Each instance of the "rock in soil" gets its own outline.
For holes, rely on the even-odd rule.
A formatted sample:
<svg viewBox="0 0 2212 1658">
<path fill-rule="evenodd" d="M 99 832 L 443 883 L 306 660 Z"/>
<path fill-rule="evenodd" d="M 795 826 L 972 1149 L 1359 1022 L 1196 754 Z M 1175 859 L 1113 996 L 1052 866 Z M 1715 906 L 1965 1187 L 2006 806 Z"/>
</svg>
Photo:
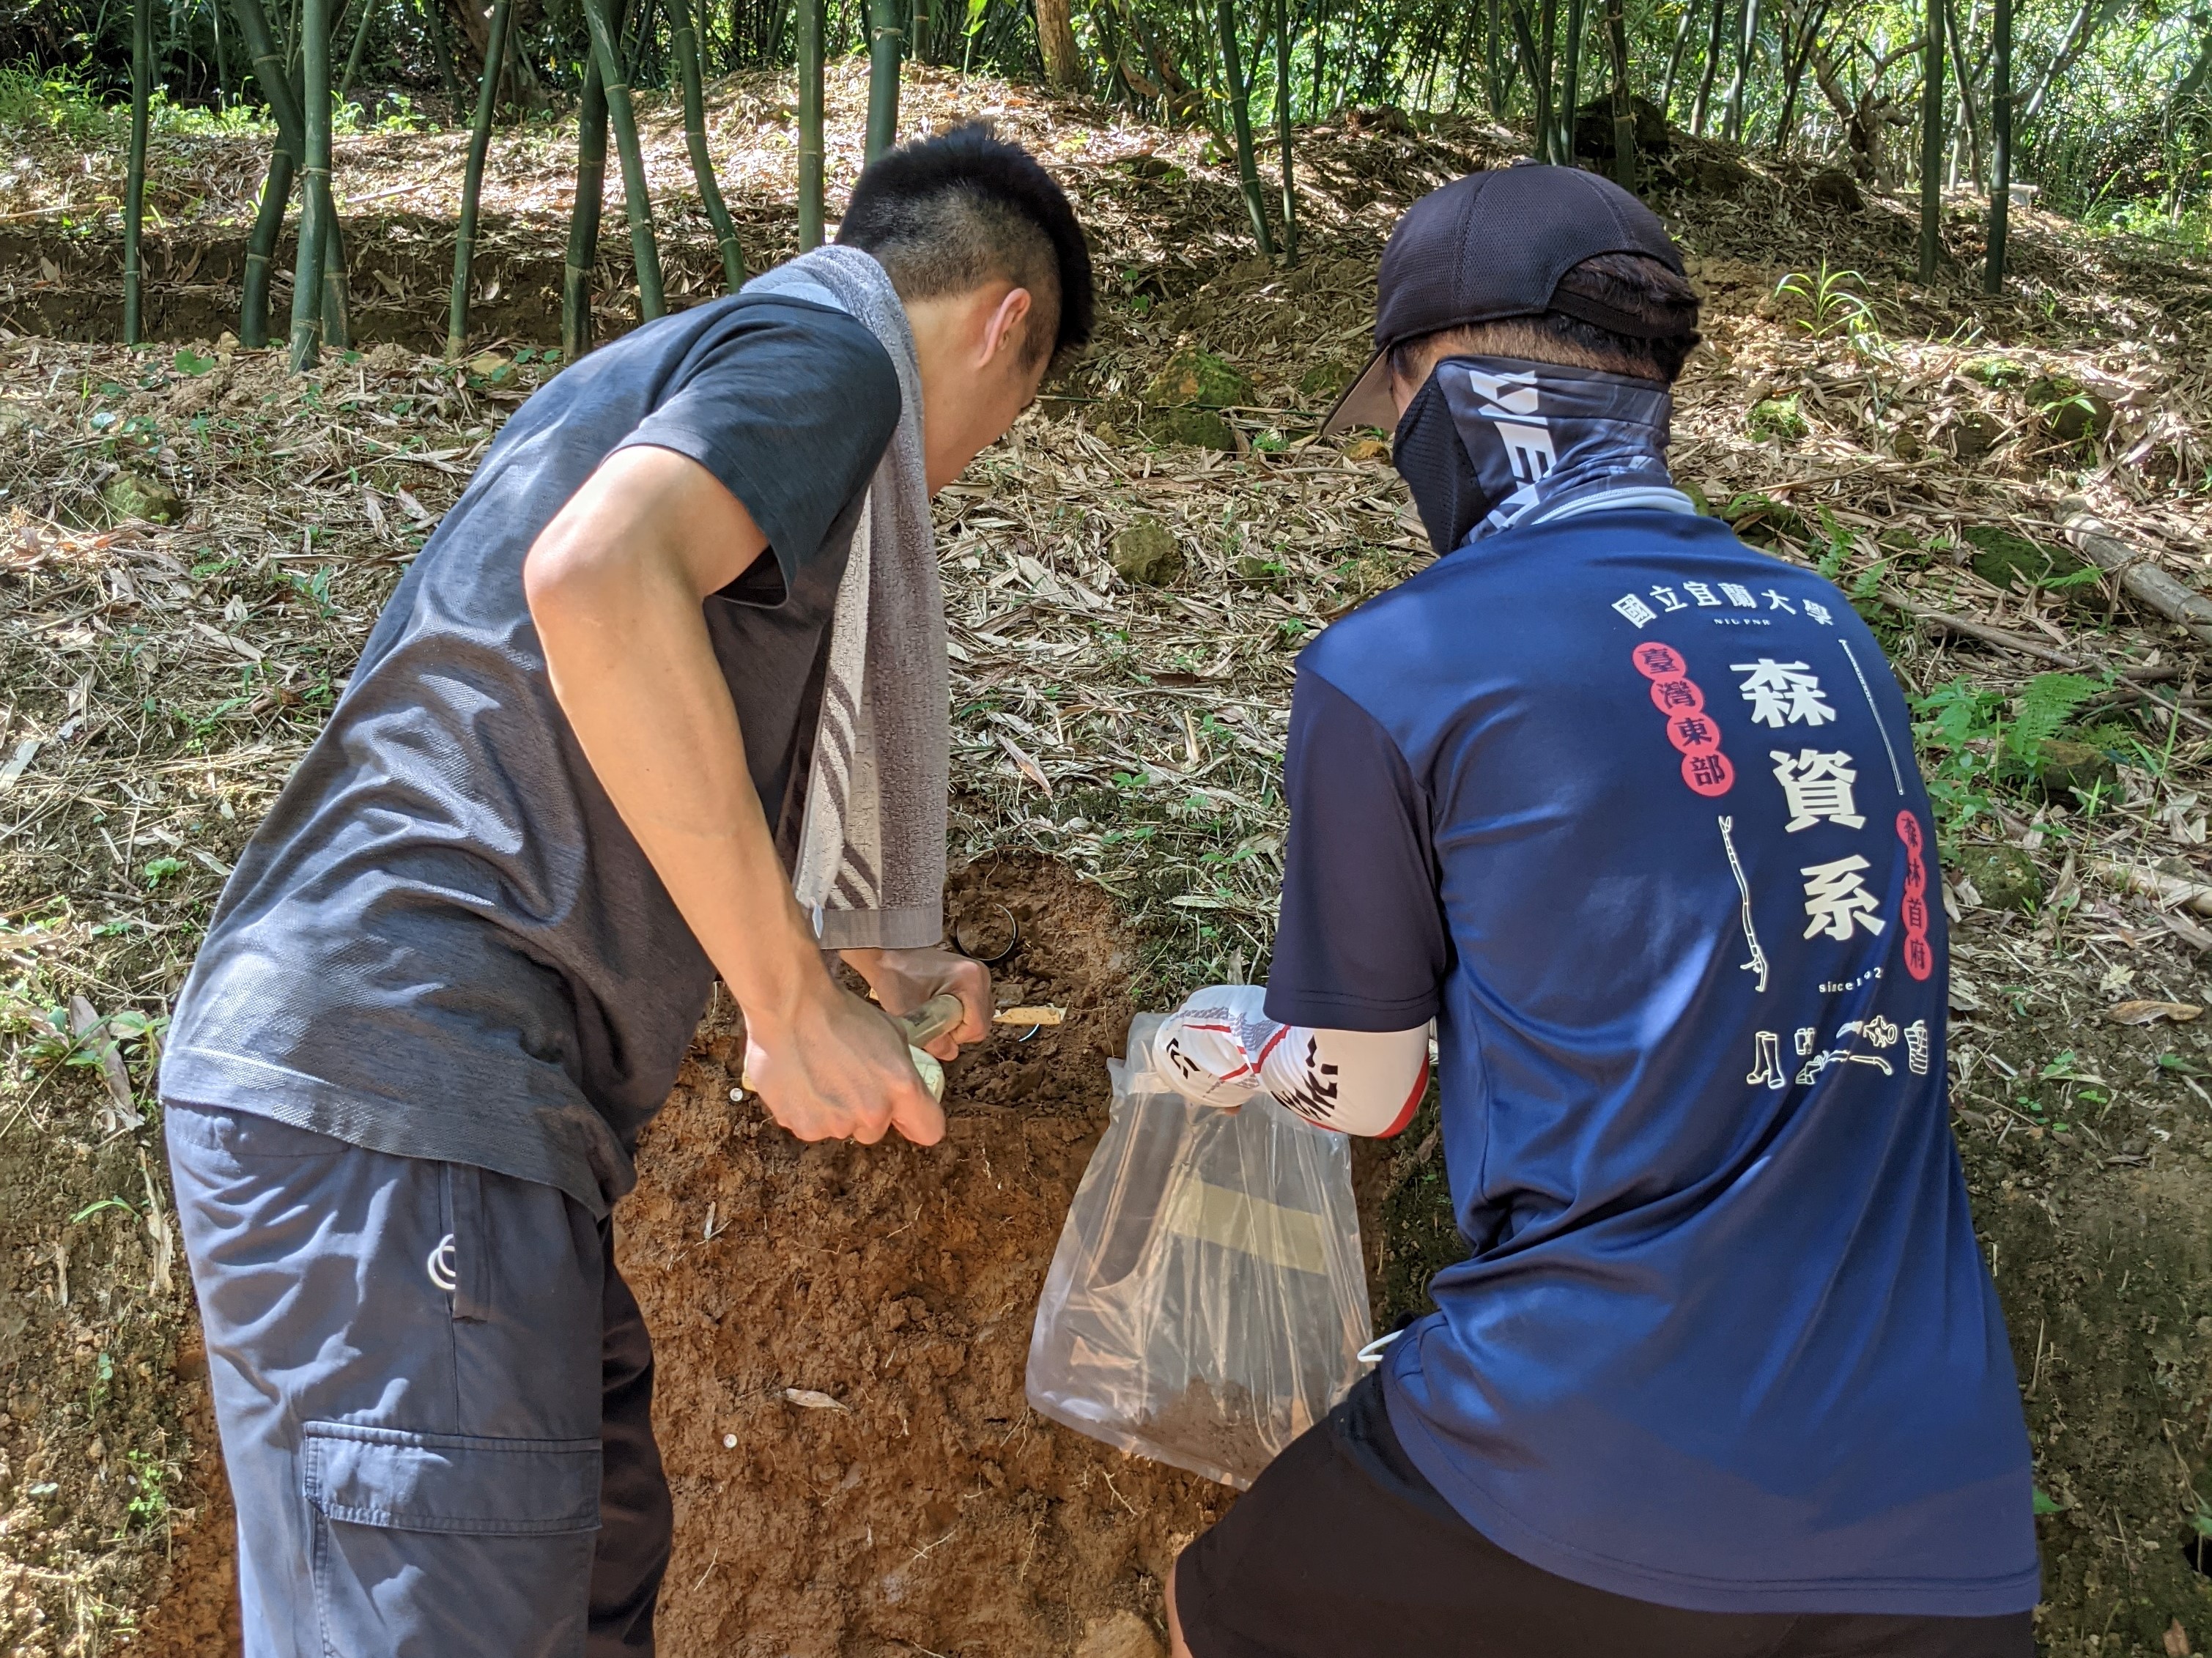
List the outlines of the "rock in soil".
<svg viewBox="0 0 2212 1658">
<path fill-rule="evenodd" d="M 136 519 L 166 524 L 179 521 L 185 514 L 185 504 L 181 497 L 158 479 L 140 472 L 126 470 L 117 474 L 101 490 L 101 499 L 117 521 Z"/>
<path fill-rule="evenodd" d="M 1235 452 L 1237 446 L 1234 432 L 1224 418 L 1207 409 L 1194 406 L 1170 409 L 1148 418 L 1141 426 L 1145 434 L 1157 443 L 1216 450 L 1224 452 Z"/>
<path fill-rule="evenodd" d="M 1962 847 L 1953 860 L 1954 869 L 1971 882 L 1984 904 L 1991 908 L 2030 912 L 2040 902 L 2045 894 L 2044 881 L 2027 852 L 2008 846 Z"/>
<path fill-rule="evenodd" d="M 2054 738 L 2043 742 L 2036 764 L 2037 779 L 2045 795 L 2052 800 L 2070 804 L 2078 797 L 2095 793 L 2108 802 L 2116 797 L 2119 786 L 2117 763 L 2106 752 L 2092 744 Z"/>
<path fill-rule="evenodd" d="M 1112 540 L 1111 560 L 1114 569 L 1124 580 L 1135 585 L 1159 586 L 1172 581 L 1183 569 L 1183 556 L 1171 531 L 1159 519 L 1141 516 L 1117 532 Z"/>
<path fill-rule="evenodd" d="M 1256 400 L 1252 380 L 1220 356 L 1195 348 L 1187 348 L 1173 355 L 1148 387 L 1145 399 L 1151 404 L 1174 407 L 1188 406 L 1212 409 L 1249 406 Z"/>
</svg>

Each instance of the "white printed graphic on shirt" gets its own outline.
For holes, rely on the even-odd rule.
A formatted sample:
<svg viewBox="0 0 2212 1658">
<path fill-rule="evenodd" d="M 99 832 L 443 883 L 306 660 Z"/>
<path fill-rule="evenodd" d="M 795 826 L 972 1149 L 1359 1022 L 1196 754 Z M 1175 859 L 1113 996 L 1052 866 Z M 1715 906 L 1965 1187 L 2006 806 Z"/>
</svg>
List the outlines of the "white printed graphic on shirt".
<svg viewBox="0 0 2212 1658">
<path fill-rule="evenodd" d="M 1656 613 L 1639 598 L 1632 593 L 1624 595 L 1611 606 L 1639 629 L 1656 617 Z"/>
<path fill-rule="evenodd" d="M 1780 1055 L 1778 1034 L 1771 1031 L 1760 1030 L 1754 1033 L 1755 1042 L 1754 1066 L 1745 1080 L 1750 1084 L 1764 1084 L 1771 1089 L 1778 1090 L 1787 1086 L 1788 1073 Z"/>
<path fill-rule="evenodd" d="M 1856 811 L 1852 787 L 1857 774 L 1851 763 L 1852 756 L 1844 751 L 1823 752 L 1807 746 L 1794 758 L 1784 750 L 1770 750 L 1770 758 L 1776 762 L 1772 772 L 1784 791 L 1790 817 L 1784 826 L 1785 832 L 1796 833 L 1825 819 L 1853 829 L 1863 828 L 1865 818 Z"/>
<path fill-rule="evenodd" d="M 1733 817 L 1721 815 L 1717 820 L 1727 858 L 1741 895 L 1741 919 L 1751 958 L 1741 967 L 1755 973 L 1755 989 L 1761 993 L 1766 991 L 1771 967 L 1756 934 L 1753 920 L 1751 890 L 1732 838 Z"/>
<path fill-rule="evenodd" d="M 1815 726 L 1835 720 L 1836 714 L 1826 701 L 1817 678 L 1803 661 L 1781 662 L 1763 656 L 1755 662 L 1731 665 L 1731 671 L 1746 676 L 1740 690 L 1744 700 L 1753 704 L 1752 720 L 1778 728 L 1788 723 L 1806 723 Z"/>
<path fill-rule="evenodd" d="M 1860 872 L 1871 866 L 1864 857 L 1854 854 L 1846 858 L 1800 869 L 1805 878 L 1805 908 L 1809 920 L 1803 936 L 1808 938 L 1824 932 L 1838 941 L 1849 940 L 1858 926 L 1878 936 L 1887 925 L 1876 914 L 1878 902 L 1866 890 Z"/>
<path fill-rule="evenodd" d="M 1903 1031 L 1907 1051 L 1909 1068 L 1913 1075 L 1921 1076 L 1928 1074 L 1929 1061 L 1929 1026 L 1924 1019 L 1917 1019 Z"/>
<path fill-rule="evenodd" d="M 1848 1062 L 1871 1066 L 1879 1068 L 1885 1076 L 1894 1074 L 1887 1061 L 1879 1056 L 1834 1048 L 1814 1055 L 1797 1073 L 1796 1081 L 1801 1084 L 1808 1084 L 1814 1081 L 1822 1071 L 1837 1063 Z"/>
<path fill-rule="evenodd" d="M 1878 732 L 1881 735 L 1892 768 L 1893 782 L 1900 798 L 1904 793 L 1901 770 L 1896 750 L 1873 695 L 1869 682 L 1847 641 L 1838 640 L 1838 643 L 1850 664 Z"/>
<path fill-rule="evenodd" d="M 1895 1023 L 1878 1014 L 1862 1020 L 1848 1021 L 1838 1027 L 1836 1035 L 1838 1040 L 1854 1035 L 1862 1035 L 1869 1047 L 1885 1048 L 1894 1047 L 1900 1033 Z"/>
<path fill-rule="evenodd" d="M 1795 1054 L 1801 1058 L 1808 1055 L 1813 1051 L 1817 1030 L 1813 1027 L 1801 1027 L 1796 1029 L 1794 1038 Z"/>
</svg>

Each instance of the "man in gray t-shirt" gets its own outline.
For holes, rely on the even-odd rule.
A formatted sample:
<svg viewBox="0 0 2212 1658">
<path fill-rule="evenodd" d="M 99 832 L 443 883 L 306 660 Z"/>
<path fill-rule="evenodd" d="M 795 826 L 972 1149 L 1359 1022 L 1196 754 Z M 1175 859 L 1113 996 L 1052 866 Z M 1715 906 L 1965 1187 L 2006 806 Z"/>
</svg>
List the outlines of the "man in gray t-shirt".
<svg viewBox="0 0 2212 1658">
<path fill-rule="evenodd" d="M 937 1139 L 943 1121 L 885 1013 L 836 987 L 789 879 L 830 660 L 831 618 L 864 499 L 902 417 L 901 376 L 885 342 L 912 348 L 927 489 L 950 483 L 1030 401 L 1051 359 L 1087 338 L 1092 307 L 1088 253 L 1066 198 L 1028 155 L 973 127 L 890 153 L 857 184 L 841 234 L 900 333 L 826 285 L 784 280 L 651 324 L 568 368 L 520 410 L 388 604 L 337 709 L 239 861 L 179 1003 L 161 1076 L 176 1192 L 207 1333 L 218 1419 L 239 1512 L 247 1653 L 647 1652 L 670 1507 L 650 1430 L 650 1354 L 635 1306 L 613 1269 L 608 1212 L 631 1183 L 635 1137 L 665 1097 L 717 974 L 745 1013 L 750 1075 L 775 1117 L 802 1138 Z M 937 905 L 920 904 L 876 928 L 879 947 L 843 952 L 893 1013 L 952 990 L 967 1012 L 939 1051 L 987 1034 L 988 975 L 939 946 Z"/>
</svg>

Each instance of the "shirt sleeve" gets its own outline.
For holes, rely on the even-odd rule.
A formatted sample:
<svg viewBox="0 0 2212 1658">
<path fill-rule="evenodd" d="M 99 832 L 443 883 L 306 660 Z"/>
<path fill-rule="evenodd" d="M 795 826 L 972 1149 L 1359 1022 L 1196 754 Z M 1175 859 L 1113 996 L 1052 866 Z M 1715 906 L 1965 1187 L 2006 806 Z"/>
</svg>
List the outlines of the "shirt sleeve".
<svg viewBox="0 0 2212 1658">
<path fill-rule="evenodd" d="M 1440 906 L 1426 801 L 1393 738 L 1366 710 L 1317 672 L 1302 665 L 1297 677 L 1285 759 L 1285 791 L 1291 811 L 1280 915 L 1266 1001 L 1267 1017 L 1283 1023 L 1359 1031 L 1400 1032 L 1435 1017 L 1449 951 Z"/>
<path fill-rule="evenodd" d="M 824 307 L 788 301 L 732 307 L 729 331 L 696 350 L 656 407 L 617 448 L 644 445 L 671 449 L 703 465 L 741 502 L 766 537 L 781 580 L 780 587 L 749 581 L 732 598 L 776 604 L 793 588 L 801 568 L 820 551 L 838 517 L 864 492 L 899 420 L 900 395 L 896 370 L 884 349 L 859 321 Z"/>
</svg>

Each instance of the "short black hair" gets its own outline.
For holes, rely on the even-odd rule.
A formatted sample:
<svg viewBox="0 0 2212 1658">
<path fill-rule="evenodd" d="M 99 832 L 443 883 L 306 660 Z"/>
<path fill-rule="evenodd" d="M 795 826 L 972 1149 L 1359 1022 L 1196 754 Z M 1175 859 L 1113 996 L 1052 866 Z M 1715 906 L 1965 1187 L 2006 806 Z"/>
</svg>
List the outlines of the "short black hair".
<svg viewBox="0 0 2212 1658">
<path fill-rule="evenodd" d="M 1064 191 L 1020 145 L 998 139 L 986 124 L 975 123 L 891 149 L 865 167 L 855 185 L 836 240 L 871 253 L 884 266 L 902 299 L 918 300 L 967 291 L 995 276 L 1028 288 L 1035 297 L 1030 341 L 1031 357 L 1070 354 L 1089 342 L 1095 318 L 1091 264 L 1086 240 Z"/>
<path fill-rule="evenodd" d="M 1441 344 L 1446 355 L 1491 355 L 1553 362 L 1673 384 L 1702 337 L 1698 328 L 1701 302 L 1686 279 L 1658 259 L 1633 252 L 1601 254 L 1569 268 L 1557 289 L 1600 301 L 1650 328 L 1650 337 L 1625 335 L 1557 310 L 1451 328 L 1399 343 L 1392 350 L 1393 370 L 1401 380 L 1414 380 Z"/>
</svg>

